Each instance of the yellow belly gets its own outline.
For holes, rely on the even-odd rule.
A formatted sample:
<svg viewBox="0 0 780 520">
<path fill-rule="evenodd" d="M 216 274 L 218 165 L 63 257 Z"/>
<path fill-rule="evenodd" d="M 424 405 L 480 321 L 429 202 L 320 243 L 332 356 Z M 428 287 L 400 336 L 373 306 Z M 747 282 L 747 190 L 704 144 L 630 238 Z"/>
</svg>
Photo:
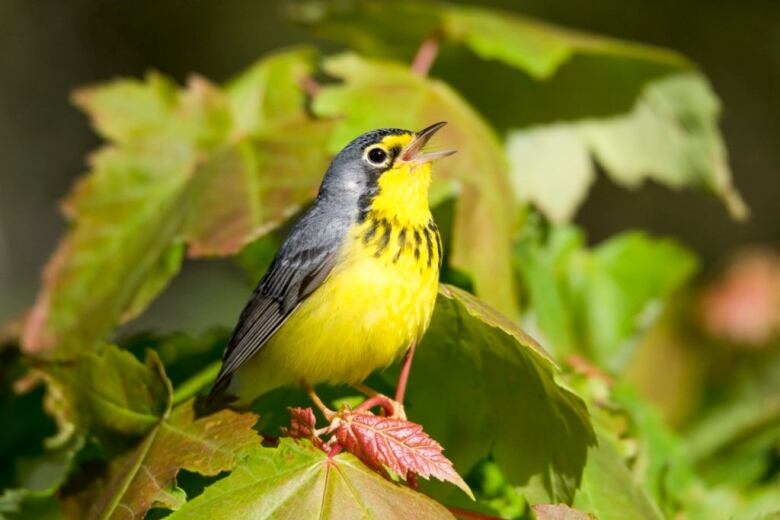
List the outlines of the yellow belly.
<svg viewBox="0 0 780 520">
<path fill-rule="evenodd" d="M 386 367 L 402 356 L 410 342 L 421 337 L 430 322 L 438 287 L 438 258 L 429 263 L 425 253 L 415 255 L 413 244 L 401 249 L 403 254 L 397 255 L 398 244 L 395 238 L 383 254 L 377 257 L 374 248 L 366 246 L 357 230 L 327 280 L 307 299 L 303 302 L 287 321 L 258 353 L 239 369 L 231 384 L 230 392 L 240 397 L 240 404 L 250 402 L 260 395 L 276 387 L 305 380 L 313 384 L 325 382 L 333 384 L 361 382 L 374 370 Z"/>
</svg>

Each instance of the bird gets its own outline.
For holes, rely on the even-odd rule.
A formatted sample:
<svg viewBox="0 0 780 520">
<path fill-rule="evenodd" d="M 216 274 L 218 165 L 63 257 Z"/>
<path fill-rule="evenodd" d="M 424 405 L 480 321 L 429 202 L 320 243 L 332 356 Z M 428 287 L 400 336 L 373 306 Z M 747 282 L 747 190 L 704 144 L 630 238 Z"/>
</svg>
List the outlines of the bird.
<svg viewBox="0 0 780 520">
<path fill-rule="evenodd" d="M 447 122 L 439 122 L 416 132 L 395 128 L 376 129 L 356 137 L 334 157 L 323 178 L 315 200 L 294 225 L 240 315 L 222 357 L 222 364 L 207 401 L 227 400 L 234 407 L 249 407 L 259 396 L 279 387 L 300 383 L 324 413 L 332 413 L 317 396 L 313 384 L 351 384 L 370 394 L 371 390 L 361 384 L 373 371 L 385 368 L 407 355 L 402 372 L 408 374 L 415 345 L 430 323 L 438 291 L 439 274 L 443 256 L 442 240 L 429 206 L 428 195 L 434 161 L 455 153 L 454 149 L 423 153 L 423 147 Z"/>
</svg>

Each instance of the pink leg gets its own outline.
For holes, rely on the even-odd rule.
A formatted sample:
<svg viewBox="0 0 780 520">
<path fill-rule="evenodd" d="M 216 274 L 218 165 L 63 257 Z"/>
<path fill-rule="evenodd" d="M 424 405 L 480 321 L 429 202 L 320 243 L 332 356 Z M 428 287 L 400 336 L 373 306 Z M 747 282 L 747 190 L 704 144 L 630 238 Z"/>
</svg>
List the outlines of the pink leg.
<svg viewBox="0 0 780 520">
<path fill-rule="evenodd" d="M 416 345 L 416 339 L 411 341 L 411 343 L 405 355 L 404 361 L 399 378 L 395 396 L 395 401 L 403 407 L 403 402 L 408 380 Z"/>
</svg>

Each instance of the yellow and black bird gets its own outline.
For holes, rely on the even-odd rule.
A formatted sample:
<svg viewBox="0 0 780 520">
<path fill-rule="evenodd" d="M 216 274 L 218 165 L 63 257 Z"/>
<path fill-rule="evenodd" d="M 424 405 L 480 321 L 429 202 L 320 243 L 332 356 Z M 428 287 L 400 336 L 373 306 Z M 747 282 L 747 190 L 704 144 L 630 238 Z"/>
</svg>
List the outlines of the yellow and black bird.
<svg viewBox="0 0 780 520">
<path fill-rule="evenodd" d="M 231 398 L 237 406 L 247 405 L 266 392 L 287 384 L 303 384 L 314 398 L 312 383 L 359 384 L 374 370 L 389 366 L 414 345 L 428 327 L 436 298 L 442 254 L 441 238 L 430 212 L 428 198 L 432 161 L 455 151 L 422 152 L 422 148 L 445 123 L 441 121 L 418 132 L 396 129 L 380 129 L 364 133 L 345 147 L 333 160 L 324 177 L 314 204 L 296 223 L 244 309 L 223 356 L 223 364 L 208 400 L 220 396 Z"/>
</svg>

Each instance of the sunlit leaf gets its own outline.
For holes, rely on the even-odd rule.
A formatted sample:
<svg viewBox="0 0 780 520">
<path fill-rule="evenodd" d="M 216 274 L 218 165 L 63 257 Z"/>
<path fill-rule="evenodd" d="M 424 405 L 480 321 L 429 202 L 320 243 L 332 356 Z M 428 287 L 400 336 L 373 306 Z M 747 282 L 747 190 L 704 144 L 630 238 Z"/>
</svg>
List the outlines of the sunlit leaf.
<svg viewBox="0 0 780 520">
<path fill-rule="evenodd" d="M 553 222 L 563 222 L 571 220 L 579 206 L 584 202 L 589 188 L 596 178 L 596 172 L 588 150 L 577 134 L 569 125 L 555 124 L 541 130 L 531 129 L 510 136 L 507 146 L 507 153 L 511 168 L 510 178 L 516 196 L 521 200 L 534 203 Z"/>
<path fill-rule="evenodd" d="M 720 108 L 719 102 L 705 78 L 697 73 L 686 73 L 649 83 L 629 113 L 604 119 L 589 119 L 568 124 L 558 124 L 521 130 L 510 134 L 507 145 L 515 194 L 521 199 L 535 203 L 552 221 L 563 222 L 572 218 L 595 178 L 588 153 L 614 181 L 629 188 L 636 188 L 649 178 L 672 188 L 697 188 L 713 193 L 722 199 L 734 217 L 743 218 L 748 210 L 733 187 L 724 145 L 717 124 Z"/>
<path fill-rule="evenodd" d="M 458 186 L 458 198 L 449 253 L 449 262 L 472 277 L 476 291 L 482 298 L 511 316 L 517 313 L 510 266 L 509 246 L 517 217 L 515 204 L 510 192 L 503 153 L 495 135 L 475 111 L 444 83 L 415 75 L 406 67 L 397 63 L 370 61 L 348 54 L 325 60 L 325 72 L 345 81 L 337 85 L 325 87 L 314 101 L 314 110 L 321 115 L 329 117 L 343 116 L 334 132 L 330 147 L 335 152 L 361 132 L 380 127 L 396 127 L 418 130 L 443 119 L 449 123 L 436 137 L 436 147 L 458 149 L 457 155 L 439 162 L 434 166 L 434 179 L 456 181 Z"/>
<path fill-rule="evenodd" d="M 307 442 L 282 439 L 278 448 L 259 448 L 252 452 L 229 476 L 210 486 L 202 494 L 186 504 L 171 516 L 171 520 L 210 518 L 216 520 L 232 518 L 252 518 L 349 519 L 358 518 L 405 519 L 409 518 L 452 519 L 452 515 L 441 505 L 424 495 L 399 484 L 391 482 L 367 467 L 351 454 L 343 453 L 331 457 Z"/>
<path fill-rule="evenodd" d="M 313 199 L 322 176 L 326 170 L 328 157 L 326 146 L 332 124 L 327 121 L 313 121 L 300 116 L 275 126 L 265 134 L 244 139 L 215 153 L 199 170 L 202 180 L 182 232 L 189 243 L 189 255 L 194 257 L 231 255 L 236 253 L 249 242 L 275 228 L 298 211 L 307 202 Z"/>
<path fill-rule="evenodd" d="M 84 510 L 88 519 L 123 518 L 141 519 L 153 505 L 175 510 L 184 503 L 184 495 L 175 485 L 176 474 L 182 469 L 203 475 L 212 476 L 232 469 L 249 453 L 260 445 L 260 438 L 252 428 L 257 419 L 256 415 L 249 413 L 240 414 L 226 409 L 202 418 L 196 418 L 192 400 L 177 407 L 163 420 L 127 455 L 112 461 L 109 473 L 100 490 L 89 497 L 89 505 Z"/>
<path fill-rule="evenodd" d="M 91 173 L 82 179 L 64 205 L 73 225 L 47 266 L 42 290 L 26 324 L 23 344 L 29 353 L 47 352 L 56 347 L 65 352 L 89 348 L 105 337 L 120 320 L 137 316 L 179 270 L 183 241 L 189 240 L 189 255 L 225 255 L 237 252 L 242 246 L 284 220 L 312 197 L 327 163 L 325 144 L 329 123 L 315 123 L 305 115 L 300 79 L 311 67 L 312 53 L 298 50 L 272 55 L 232 82 L 225 92 L 201 78 L 194 78 L 186 89 L 180 90 L 170 81 L 154 74 L 145 81 L 122 80 L 78 91 L 74 99 L 90 115 L 97 131 L 111 142 L 91 158 Z"/>
</svg>

